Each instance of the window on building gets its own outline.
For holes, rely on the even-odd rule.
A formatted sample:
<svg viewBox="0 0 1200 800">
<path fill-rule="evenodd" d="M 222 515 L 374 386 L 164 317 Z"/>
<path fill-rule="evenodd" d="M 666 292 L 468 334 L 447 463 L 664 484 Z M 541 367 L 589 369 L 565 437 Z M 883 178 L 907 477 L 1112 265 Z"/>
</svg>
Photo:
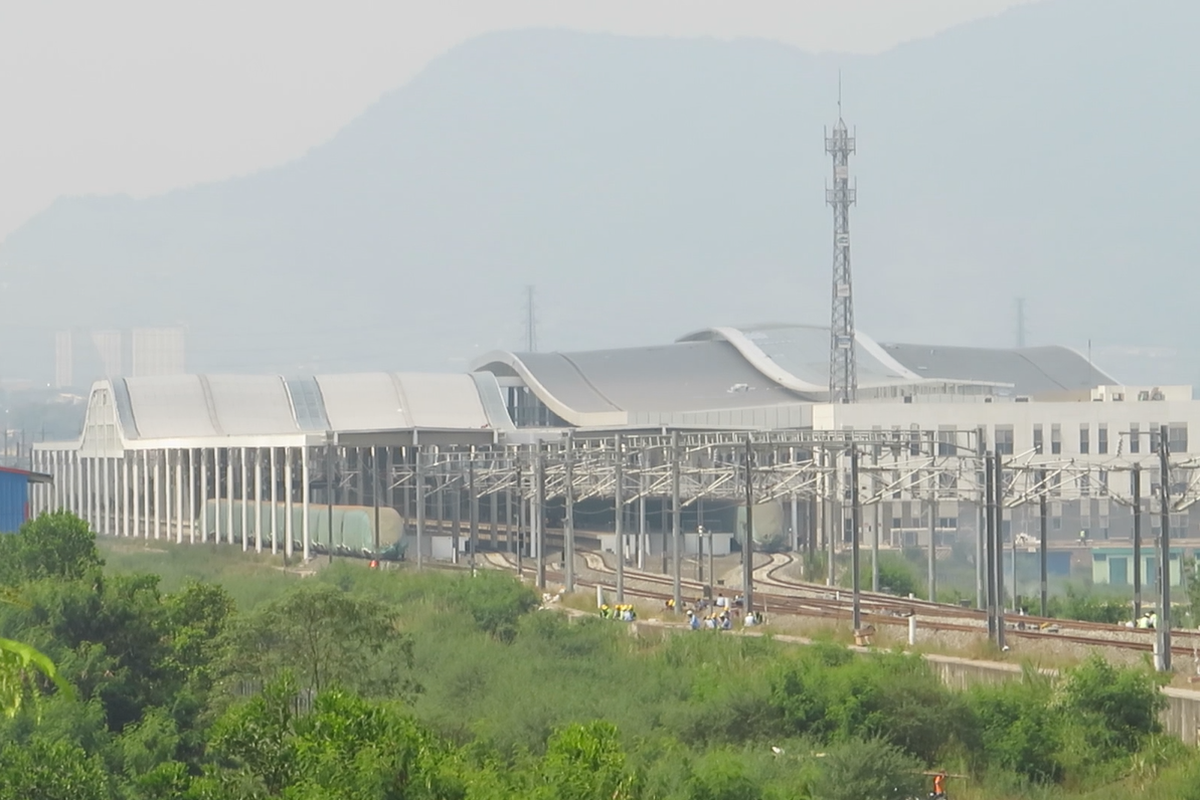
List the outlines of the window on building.
<svg viewBox="0 0 1200 800">
<path fill-rule="evenodd" d="M 891 522 L 891 530 L 898 530 L 903 527 L 902 518 L 894 517 Z"/>
<path fill-rule="evenodd" d="M 1061 425 L 1056 423 L 1051 425 L 1051 454 L 1059 454 L 1062 452 Z"/>
<path fill-rule="evenodd" d="M 1050 522 L 1051 522 L 1051 529 L 1056 531 L 1061 530 L 1062 526 L 1062 521 L 1061 517 L 1053 517 Z"/>
<path fill-rule="evenodd" d="M 939 429 L 938 434 L 938 455 L 944 457 L 956 455 L 957 449 L 955 446 L 955 431 L 952 429 Z"/>
<path fill-rule="evenodd" d="M 1033 446 L 1036 453 L 1040 455 L 1043 451 L 1043 426 L 1040 424 L 1035 424 L 1033 430 Z"/>
<path fill-rule="evenodd" d="M 1012 455 L 1014 451 L 1013 437 L 1013 427 L 1009 425 L 1002 426 L 998 425 L 995 430 L 996 452 L 1002 455 Z"/>
<path fill-rule="evenodd" d="M 1080 454 L 1089 454 L 1090 446 L 1090 426 L 1086 423 L 1081 423 L 1079 434 L 1079 450 Z"/>
<path fill-rule="evenodd" d="M 1188 450 L 1188 431 L 1186 423 L 1171 423 L 1168 429 L 1168 445 L 1171 453 L 1186 453 Z"/>
<path fill-rule="evenodd" d="M 918 424 L 912 424 L 910 428 L 910 456 L 919 456 L 921 453 L 920 430 Z"/>
<path fill-rule="evenodd" d="M 1158 423 L 1151 422 L 1149 430 L 1149 437 L 1150 441 L 1149 452 L 1153 453 L 1157 453 L 1159 449 L 1160 433 L 1160 427 Z"/>
<path fill-rule="evenodd" d="M 1129 452 L 1132 454 L 1140 453 L 1140 426 L 1137 422 L 1130 425 L 1129 444 Z"/>
<path fill-rule="evenodd" d="M 940 517 L 938 521 L 938 528 L 948 530 L 957 529 L 958 523 L 958 519 L 955 517 Z"/>
<path fill-rule="evenodd" d="M 1107 424 L 1102 423 L 1098 425 L 1097 438 L 1097 454 L 1108 454 L 1108 433 Z"/>
<path fill-rule="evenodd" d="M 1090 492 L 1090 478 L 1089 474 L 1085 473 L 1079 476 L 1079 488 L 1081 495 L 1088 496 Z"/>
</svg>

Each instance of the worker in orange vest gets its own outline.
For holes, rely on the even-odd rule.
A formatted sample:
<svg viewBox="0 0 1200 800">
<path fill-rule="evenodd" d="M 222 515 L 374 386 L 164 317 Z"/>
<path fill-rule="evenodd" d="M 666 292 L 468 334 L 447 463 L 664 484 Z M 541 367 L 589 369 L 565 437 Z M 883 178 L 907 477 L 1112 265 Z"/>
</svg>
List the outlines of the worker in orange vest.
<svg viewBox="0 0 1200 800">
<path fill-rule="evenodd" d="M 942 800 L 946 797 L 945 792 L 945 783 L 947 775 L 944 770 L 934 776 L 932 797 L 936 800 Z"/>
</svg>

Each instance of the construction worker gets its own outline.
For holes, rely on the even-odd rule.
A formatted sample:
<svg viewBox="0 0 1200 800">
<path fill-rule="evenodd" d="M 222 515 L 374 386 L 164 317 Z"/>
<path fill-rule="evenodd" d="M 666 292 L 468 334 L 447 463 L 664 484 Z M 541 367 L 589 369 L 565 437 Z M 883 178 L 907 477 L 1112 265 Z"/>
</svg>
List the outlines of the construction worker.
<svg viewBox="0 0 1200 800">
<path fill-rule="evenodd" d="M 946 798 L 945 789 L 945 785 L 947 774 L 944 770 L 934 775 L 933 780 L 933 792 L 930 796 L 936 800 L 943 800 Z"/>
</svg>

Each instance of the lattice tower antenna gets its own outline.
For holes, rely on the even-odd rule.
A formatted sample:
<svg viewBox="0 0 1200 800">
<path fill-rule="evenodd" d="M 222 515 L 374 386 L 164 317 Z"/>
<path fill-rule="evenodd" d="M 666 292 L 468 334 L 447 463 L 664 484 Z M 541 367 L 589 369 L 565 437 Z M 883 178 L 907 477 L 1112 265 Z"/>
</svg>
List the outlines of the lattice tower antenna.
<svg viewBox="0 0 1200 800">
<path fill-rule="evenodd" d="M 852 186 L 849 177 L 849 156 L 855 153 L 855 135 L 850 132 L 842 118 L 841 79 L 839 73 L 838 102 L 839 118 L 832 131 L 825 131 L 826 152 L 833 157 L 833 187 L 825 189 L 827 202 L 833 208 L 834 224 L 834 245 L 832 299 L 830 376 L 830 403 L 850 403 L 856 401 L 857 381 L 850 244 L 849 210 L 856 202 L 856 185 Z"/>
<path fill-rule="evenodd" d="M 525 287 L 526 291 L 525 330 L 526 334 L 525 351 L 531 353 L 537 350 L 536 324 L 535 303 L 534 299 L 535 286 L 529 285 Z"/>
</svg>

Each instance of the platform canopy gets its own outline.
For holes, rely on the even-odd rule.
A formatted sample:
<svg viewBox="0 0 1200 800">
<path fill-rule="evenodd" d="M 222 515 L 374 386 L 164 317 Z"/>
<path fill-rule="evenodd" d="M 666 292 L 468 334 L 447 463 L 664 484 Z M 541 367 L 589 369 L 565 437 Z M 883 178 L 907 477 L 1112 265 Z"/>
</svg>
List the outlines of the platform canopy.
<svg viewBox="0 0 1200 800">
<path fill-rule="evenodd" d="M 331 440 L 357 446 L 414 444 L 424 437 L 442 444 L 482 444 L 494 441 L 499 433 L 513 429 L 496 378 L 486 374 L 396 373 L 361 373 L 294 377 L 275 375 L 191 375 L 115 378 L 96 382 L 91 389 L 83 434 L 77 446 L 92 455 L 126 449 L 210 447 L 280 447 L 309 445 Z"/>
</svg>

